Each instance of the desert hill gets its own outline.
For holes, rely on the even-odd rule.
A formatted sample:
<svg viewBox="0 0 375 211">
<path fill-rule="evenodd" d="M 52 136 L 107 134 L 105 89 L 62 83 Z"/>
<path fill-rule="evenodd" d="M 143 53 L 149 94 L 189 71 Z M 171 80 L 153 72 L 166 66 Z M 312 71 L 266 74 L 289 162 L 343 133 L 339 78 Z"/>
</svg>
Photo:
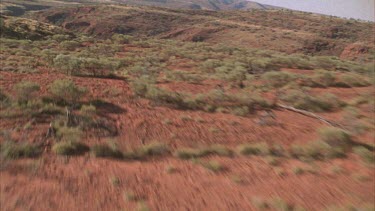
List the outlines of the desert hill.
<svg viewBox="0 0 375 211">
<path fill-rule="evenodd" d="M 190 1 L 178 0 L 140 0 L 142 1 L 134 0 L 117 0 L 117 2 L 122 3 L 134 5 L 141 5 L 154 6 L 171 8 L 176 9 L 196 9 L 201 10 L 199 9 L 208 10 L 241 10 L 262 9 L 277 9 L 278 7 L 271 6 L 249 1 L 243 0 L 194 0 Z"/>
<path fill-rule="evenodd" d="M 110 5 L 105 6 L 88 6 L 57 8 L 32 13 L 28 17 L 44 22 L 57 25 L 68 30 L 98 37 L 109 37 L 117 33 L 135 36 L 198 42 L 206 42 L 215 44 L 224 43 L 231 46 L 242 47 L 248 47 L 275 50 L 288 53 L 300 53 L 312 55 L 330 55 L 339 56 L 346 50 L 346 55 L 356 55 L 346 57 L 350 59 L 361 59 L 368 62 L 372 48 L 372 41 L 373 27 L 371 23 L 362 22 L 300 12 L 279 10 L 228 11 L 180 10 L 168 9 L 155 7 Z M 349 47 L 354 45 L 359 46 L 353 50 Z"/>
<path fill-rule="evenodd" d="M 202 10 L 178 9 L 139 5 L 130 5 L 100 1 L 31 1 L 15 0 L 6 2 L 0 20 L 0 205 L 2 211 L 15 210 L 219 210 L 336 210 L 374 210 L 375 180 L 375 97 L 373 23 L 368 23 L 288 10 L 227 10 L 235 1 L 210 1 L 223 8 L 215 12 L 207 3 Z"/>
<path fill-rule="evenodd" d="M 55 7 L 72 6 L 80 5 L 99 4 L 109 4 L 114 3 L 121 4 L 145 6 L 150 6 L 163 7 L 177 9 L 209 10 L 241 10 L 264 9 L 279 9 L 281 8 L 272 6 L 244 0 L 194 0 L 190 1 L 180 0 L 55 0 L 57 1 L 39 0 L 30 1 L 22 0 L 5 0 L 0 2 L 0 14 L 6 15 L 19 16 L 24 15 L 28 11 L 33 11 L 42 10 Z"/>
</svg>

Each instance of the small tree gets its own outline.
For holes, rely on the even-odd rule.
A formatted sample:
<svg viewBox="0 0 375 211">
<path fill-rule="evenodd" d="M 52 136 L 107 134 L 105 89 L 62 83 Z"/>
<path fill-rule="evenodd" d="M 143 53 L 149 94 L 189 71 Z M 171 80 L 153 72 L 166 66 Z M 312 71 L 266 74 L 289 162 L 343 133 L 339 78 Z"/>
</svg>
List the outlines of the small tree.
<svg viewBox="0 0 375 211">
<path fill-rule="evenodd" d="M 19 104 L 24 104 L 28 102 L 33 98 L 35 97 L 36 93 L 40 90 L 40 86 L 33 82 L 27 81 L 25 82 L 21 82 L 15 85 L 14 89 L 16 93 L 16 98 Z"/>
<path fill-rule="evenodd" d="M 290 82 L 295 78 L 292 74 L 278 71 L 269 71 L 271 72 L 267 72 L 262 75 L 261 78 L 266 81 L 269 86 L 276 88 L 280 88 L 286 85 Z"/>
<path fill-rule="evenodd" d="M 70 104 L 74 104 L 78 101 L 85 95 L 87 91 L 85 88 L 75 85 L 73 81 L 65 79 L 61 80 L 56 80 L 51 84 L 49 88 L 49 92 L 52 94 L 55 99 L 59 101 L 63 101 L 66 103 Z"/>
<path fill-rule="evenodd" d="M 128 35 L 116 34 L 115 34 L 110 38 L 112 39 L 114 43 L 119 44 L 129 44 L 131 41 L 133 37 Z"/>
<path fill-rule="evenodd" d="M 75 41 L 64 41 L 60 43 L 60 45 L 63 49 L 67 50 L 72 51 L 79 47 L 80 47 L 81 44 L 79 42 Z"/>
<path fill-rule="evenodd" d="M 64 71 L 66 75 L 74 75 L 78 73 L 79 71 L 80 66 L 82 62 L 81 59 L 74 56 L 68 55 L 58 54 L 53 60 L 54 66 L 60 70 Z"/>
</svg>

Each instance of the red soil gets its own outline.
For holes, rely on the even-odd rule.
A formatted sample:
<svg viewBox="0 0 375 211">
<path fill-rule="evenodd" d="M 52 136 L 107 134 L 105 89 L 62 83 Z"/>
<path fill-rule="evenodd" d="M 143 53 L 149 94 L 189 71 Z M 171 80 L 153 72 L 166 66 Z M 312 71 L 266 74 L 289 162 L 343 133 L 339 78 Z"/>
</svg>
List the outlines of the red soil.
<svg viewBox="0 0 375 211">
<path fill-rule="evenodd" d="M 122 209 L 135 210 L 137 202 L 124 200 L 124 192 L 133 192 L 148 204 L 152 210 L 255 210 L 254 206 L 251 202 L 252 198 L 259 197 L 268 200 L 278 196 L 291 203 L 302 206 L 308 210 L 320 210 L 331 205 L 338 205 L 374 203 L 375 192 L 374 169 L 360 164 L 359 158 L 351 155 L 349 158 L 315 163 L 318 169 L 317 174 L 307 173 L 296 176 L 291 169 L 296 166 L 305 167 L 309 164 L 289 159 L 282 160 L 280 168 L 287 173 L 284 177 L 276 174 L 276 168 L 269 165 L 261 158 L 257 157 L 246 158 L 242 157 L 226 158 L 212 156 L 211 159 L 217 160 L 227 168 L 224 172 L 213 173 L 189 161 L 183 161 L 170 157 L 141 162 L 132 162 L 98 159 L 85 156 L 64 159 L 46 151 L 40 160 L 18 160 L 5 163 L 1 171 L 1 192 L 0 203 L 2 210 L 117 210 Z M 259 115 L 255 114 L 245 118 L 223 113 L 208 113 L 200 111 L 189 111 L 177 110 L 165 107 L 156 107 L 146 100 L 132 98 L 128 83 L 124 80 L 71 77 L 79 85 L 88 88 L 93 97 L 102 99 L 117 106 L 117 110 L 106 112 L 107 118 L 112 119 L 118 128 L 119 134 L 116 138 L 121 149 L 131 148 L 154 141 L 164 142 L 172 148 L 191 146 L 195 147 L 218 143 L 234 148 L 237 144 L 262 141 L 289 146 L 295 143 L 306 143 L 317 139 L 316 129 L 325 125 L 317 120 L 291 112 L 280 110 L 274 111 L 277 117 L 272 126 L 262 126 L 257 123 Z M 10 92 L 14 84 L 23 80 L 35 81 L 41 85 L 40 95 L 45 95 L 49 84 L 54 80 L 68 77 L 63 75 L 47 73 L 42 70 L 37 74 L 25 74 L 0 72 L 0 87 Z M 205 92 L 215 84 L 203 86 L 179 82 L 172 85 L 161 85 L 178 91 L 182 86 L 184 91 Z M 369 91 L 368 87 L 356 89 L 328 89 L 343 99 L 355 97 L 358 92 Z M 44 136 L 48 122 L 33 125 L 30 139 L 37 141 Z M 4 119 L 0 124 L 1 129 L 10 129 L 26 123 L 15 119 Z M 90 145 L 104 141 L 106 138 L 87 136 L 83 141 Z M 340 165 L 345 172 L 333 174 L 330 170 L 333 165 Z M 232 176 L 240 176 L 243 180 L 243 184 L 237 184 L 231 180 Z M 116 176 L 121 180 L 118 186 L 113 186 L 109 180 Z M 177 173 L 170 174 L 164 169 L 169 166 L 177 167 Z M 358 176 L 366 176 L 369 180 L 359 181 L 354 178 Z M 327 90 L 314 89 L 313 92 L 322 92 Z"/>
</svg>

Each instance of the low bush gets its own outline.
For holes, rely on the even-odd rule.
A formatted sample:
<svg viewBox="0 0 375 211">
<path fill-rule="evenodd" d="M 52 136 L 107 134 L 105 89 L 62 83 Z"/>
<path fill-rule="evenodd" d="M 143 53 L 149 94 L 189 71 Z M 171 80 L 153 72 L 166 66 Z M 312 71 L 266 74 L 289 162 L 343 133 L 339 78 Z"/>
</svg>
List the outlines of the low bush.
<svg viewBox="0 0 375 211">
<path fill-rule="evenodd" d="M 244 106 L 240 107 L 236 107 L 232 108 L 231 113 L 238 116 L 245 116 L 249 114 L 250 112 L 249 108 L 247 106 Z"/>
<path fill-rule="evenodd" d="M 96 107 L 92 105 L 82 105 L 82 107 L 80 109 L 80 114 L 84 116 L 91 117 L 95 115 L 96 113 Z"/>
<path fill-rule="evenodd" d="M 87 92 L 85 88 L 77 86 L 73 81 L 65 79 L 61 79 L 63 80 L 55 80 L 49 87 L 49 91 L 52 95 L 52 96 L 56 101 L 61 102 L 61 101 L 68 104 L 74 104 L 80 101 L 81 99 Z"/>
<path fill-rule="evenodd" d="M 268 85 L 274 88 L 280 88 L 286 85 L 292 81 L 296 78 L 293 74 L 279 71 L 271 71 L 263 74 L 261 77 L 266 83 Z"/>
<path fill-rule="evenodd" d="M 91 105 L 85 105 L 81 106 L 80 111 L 80 125 L 83 129 L 87 129 L 91 127 L 95 124 L 96 120 L 96 107 L 90 104 Z"/>
<path fill-rule="evenodd" d="M 0 109 L 7 107 L 9 105 L 10 105 L 11 100 L 9 96 L 0 88 Z"/>
<path fill-rule="evenodd" d="M 273 144 L 270 148 L 270 154 L 274 156 L 280 157 L 285 156 L 287 152 L 286 151 L 281 145 L 277 144 Z"/>
<path fill-rule="evenodd" d="M 54 125 L 54 129 L 55 128 L 57 132 L 56 133 L 57 138 L 64 141 L 72 141 L 76 142 L 80 141 L 82 134 L 82 130 L 81 132 L 80 128 L 70 127 L 64 126 Z"/>
<path fill-rule="evenodd" d="M 373 152 L 362 146 L 358 146 L 353 148 L 353 152 L 359 156 L 367 163 L 371 164 L 375 164 L 375 156 Z"/>
<path fill-rule="evenodd" d="M 142 156 L 160 156 L 165 155 L 170 153 L 170 150 L 166 144 L 154 142 L 143 146 L 136 151 Z"/>
<path fill-rule="evenodd" d="M 119 44 L 129 44 L 134 38 L 132 36 L 120 34 L 114 34 L 111 38 L 114 43 Z"/>
<path fill-rule="evenodd" d="M 49 104 L 45 104 L 39 111 L 40 114 L 54 115 L 61 114 L 64 112 L 63 108 L 60 107 L 52 103 L 47 103 Z"/>
<path fill-rule="evenodd" d="M 67 41 L 63 41 L 60 43 L 60 47 L 64 49 L 65 50 L 72 51 L 81 46 L 81 43 L 80 43 L 76 41 L 70 40 L 65 40 Z"/>
<path fill-rule="evenodd" d="M 202 157 L 210 155 L 214 155 L 225 156 L 229 157 L 233 156 L 233 151 L 225 146 L 221 145 L 212 145 L 212 146 L 201 148 L 196 149 L 190 148 L 185 148 L 177 150 L 174 154 L 177 157 L 181 159 L 189 159 Z"/>
<path fill-rule="evenodd" d="M 27 81 L 23 82 L 21 82 L 15 85 L 14 88 L 14 89 L 16 93 L 16 98 L 19 104 L 25 104 L 28 102 L 32 99 L 36 97 L 36 93 L 40 90 L 40 86 L 36 83 Z"/>
<path fill-rule="evenodd" d="M 69 55 L 59 54 L 53 59 L 53 63 L 56 68 L 61 71 L 68 75 L 76 75 L 80 73 L 80 68 L 82 61 L 81 59 L 75 56 Z"/>
<path fill-rule="evenodd" d="M 80 155 L 88 151 L 89 149 L 89 147 L 84 144 L 77 141 L 62 141 L 54 144 L 52 148 L 52 151 L 58 155 Z"/>
<path fill-rule="evenodd" d="M 224 166 L 220 163 L 217 161 L 209 161 L 207 162 L 202 162 L 201 165 L 207 169 L 216 173 L 217 172 L 223 171 L 224 170 Z"/>
<path fill-rule="evenodd" d="M 116 158 L 118 159 L 123 158 L 123 154 L 121 151 L 117 149 L 117 147 L 106 144 L 100 144 L 92 146 L 90 150 L 92 155 L 96 157 L 112 158 Z"/>
<path fill-rule="evenodd" d="M 294 206 L 293 205 L 278 197 L 274 198 L 273 198 L 271 203 L 273 208 L 276 210 L 285 211 L 292 211 L 294 210 Z"/>
<path fill-rule="evenodd" d="M 346 73 L 342 75 L 341 76 L 339 79 L 340 84 L 344 84 L 341 86 L 354 87 L 365 87 L 371 85 L 371 83 L 362 76 L 357 74 L 351 73 Z"/>
<path fill-rule="evenodd" d="M 209 147 L 207 147 L 209 148 L 205 150 L 208 151 L 209 154 L 214 154 L 216 155 L 229 157 L 233 156 L 233 151 L 227 147 L 223 145 L 221 145 L 215 144 L 217 145 L 213 145 Z"/>
<path fill-rule="evenodd" d="M 336 148 L 340 148 L 344 150 L 346 150 L 352 146 L 353 144 L 352 138 L 350 134 L 346 131 L 338 128 L 332 127 L 326 127 L 318 129 L 318 132 L 321 140 L 326 143 L 330 146 Z"/>
<path fill-rule="evenodd" d="M 181 159 L 188 159 L 201 157 L 202 155 L 200 150 L 191 148 L 182 148 L 184 149 L 179 149 L 173 154 L 177 157 Z"/>
<path fill-rule="evenodd" d="M 312 80 L 316 83 L 321 85 L 325 87 L 329 87 L 333 85 L 334 85 L 335 81 L 335 77 L 333 73 L 329 71 L 323 70 L 317 70 L 314 74 L 312 78 Z"/>
<path fill-rule="evenodd" d="M 8 159 L 29 158 L 31 158 L 39 156 L 42 152 L 42 150 L 40 146 L 35 144 L 26 143 L 17 143 L 13 141 L 6 141 L 0 145 L 0 154 L 2 158 Z"/>
<path fill-rule="evenodd" d="M 325 142 L 323 141 L 312 141 L 312 142 L 302 145 L 292 145 L 289 150 L 290 155 L 295 158 L 305 161 L 312 160 L 318 160 L 336 158 L 341 158 L 346 156 L 345 152 L 342 148 L 338 147 L 331 146 Z"/>
<path fill-rule="evenodd" d="M 266 155 L 270 154 L 270 150 L 268 145 L 265 143 L 255 143 L 253 144 L 244 144 L 239 146 L 238 148 L 238 152 L 243 155 Z"/>
<path fill-rule="evenodd" d="M 290 104 L 294 107 L 296 108 L 315 112 L 332 111 L 342 106 L 343 104 L 335 95 L 331 94 L 324 94 L 323 96 L 319 97 L 315 97 L 301 91 L 297 90 L 291 90 L 285 94 L 280 99 Z"/>
</svg>

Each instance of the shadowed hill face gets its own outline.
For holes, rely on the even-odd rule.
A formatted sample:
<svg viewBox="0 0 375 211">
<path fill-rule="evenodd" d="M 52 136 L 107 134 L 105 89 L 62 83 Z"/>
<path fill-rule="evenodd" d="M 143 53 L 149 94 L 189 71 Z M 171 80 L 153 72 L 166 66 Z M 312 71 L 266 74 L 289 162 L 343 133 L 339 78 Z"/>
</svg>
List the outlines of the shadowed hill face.
<svg viewBox="0 0 375 211">
<path fill-rule="evenodd" d="M 197 42 L 222 43 L 233 46 L 250 47 L 275 50 L 290 53 L 300 53 L 318 55 L 332 55 L 339 56 L 347 46 L 356 43 L 365 46 L 371 46 L 369 42 L 373 31 L 372 24 L 324 16 L 292 11 L 274 10 L 228 11 L 178 10 L 148 7 L 109 5 L 105 6 L 88 6 L 65 8 L 58 8 L 37 12 L 29 16 L 40 21 L 58 25 L 68 30 L 106 38 L 116 33 L 144 37 L 163 38 Z M 370 49 L 366 49 L 363 53 L 368 53 Z"/>
</svg>

